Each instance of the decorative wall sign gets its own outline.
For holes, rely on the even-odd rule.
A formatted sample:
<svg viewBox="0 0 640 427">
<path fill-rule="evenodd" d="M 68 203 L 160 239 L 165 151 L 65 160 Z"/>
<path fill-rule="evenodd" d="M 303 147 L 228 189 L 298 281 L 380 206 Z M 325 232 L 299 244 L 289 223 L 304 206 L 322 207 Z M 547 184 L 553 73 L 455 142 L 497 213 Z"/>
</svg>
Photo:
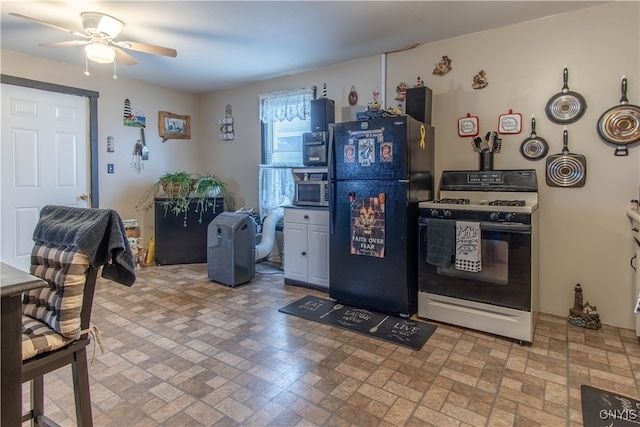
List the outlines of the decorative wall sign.
<svg viewBox="0 0 640 427">
<path fill-rule="evenodd" d="M 125 99 L 124 104 L 124 126 L 142 127 L 146 127 L 146 117 L 141 113 L 132 108 L 131 104 L 129 99 Z"/>
<path fill-rule="evenodd" d="M 219 118 L 219 124 L 223 125 L 220 128 L 221 132 L 220 137 L 221 140 L 234 140 L 234 127 L 233 123 L 234 121 L 232 115 L 232 107 L 228 104 L 225 111 L 225 117 L 220 119 Z"/>
<path fill-rule="evenodd" d="M 114 142 L 114 137 L 112 136 L 108 136 L 107 139 L 107 152 L 113 152 L 115 151 Z"/>
<path fill-rule="evenodd" d="M 158 132 L 164 143 L 168 139 L 190 139 L 190 116 L 184 115 L 179 115 L 164 111 L 158 111 Z"/>
</svg>

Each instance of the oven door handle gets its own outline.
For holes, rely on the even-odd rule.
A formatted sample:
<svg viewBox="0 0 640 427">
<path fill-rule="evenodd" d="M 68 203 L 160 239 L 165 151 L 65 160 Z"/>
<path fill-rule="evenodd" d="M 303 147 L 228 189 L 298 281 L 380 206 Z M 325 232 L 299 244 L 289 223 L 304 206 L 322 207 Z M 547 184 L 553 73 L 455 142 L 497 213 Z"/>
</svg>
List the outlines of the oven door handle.
<svg viewBox="0 0 640 427">
<path fill-rule="evenodd" d="M 531 234 L 532 230 L 532 226 L 528 224 L 513 223 L 507 222 L 480 222 L 480 227 L 482 231 L 493 231 L 506 232 L 527 234 Z M 419 225 L 422 226 L 428 225 L 429 218 L 424 218 L 420 217 L 419 220 Z"/>
<path fill-rule="evenodd" d="M 505 222 L 501 223 L 481 222 L 480 227 L 482 231 L 507 231 L 513 233 L 531 234 L 532 230 L 532 226 L 527 224 L 513 223 L 509 223 Z"/>
</svg>

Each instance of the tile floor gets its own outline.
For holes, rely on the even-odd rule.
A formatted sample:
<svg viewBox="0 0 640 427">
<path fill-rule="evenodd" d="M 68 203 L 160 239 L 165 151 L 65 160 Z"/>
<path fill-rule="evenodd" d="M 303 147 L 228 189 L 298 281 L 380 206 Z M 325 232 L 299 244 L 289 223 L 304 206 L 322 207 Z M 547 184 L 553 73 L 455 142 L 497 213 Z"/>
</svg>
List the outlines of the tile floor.
<svg viewBox="0 0 640 427">
<path fill-rule="evenodd" d="M 132 289 L 100 279 L 92 319 L 102 333 L 106 352 L 98 351 L 90 367 L 94 422 L 96 426 L 529 426 L 582 426 L 580 387 L 583 383 L 638 399 L 640 395 L 640 347 L 634 331 L 605 326 L 596 332 L 569 325 L 565 318 L 541 314 L 532 346 L 520 346 L 510 340 L 439 323 L 436 331 L 419 352 L 277 312 L 279 308 L 309 293 L 327 297 L 324 293 L 304 288 L 284 285 L 281 270 L 259 263 L 255 281 L 233 288 L 209 282 L 205 264 L 142 268 Z M 75 417 L 69 368 L 65 368 L 45 377 L 48 415 L 65 426 L 73 426 Z"/>
</svg>

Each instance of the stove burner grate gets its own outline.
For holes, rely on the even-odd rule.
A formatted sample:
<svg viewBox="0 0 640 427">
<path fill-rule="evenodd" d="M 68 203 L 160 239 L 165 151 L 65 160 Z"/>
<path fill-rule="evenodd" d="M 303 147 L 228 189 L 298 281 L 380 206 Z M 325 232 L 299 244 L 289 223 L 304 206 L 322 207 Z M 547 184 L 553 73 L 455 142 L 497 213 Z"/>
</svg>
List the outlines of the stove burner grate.
<svg viewBox="0 0 640 427">
<path fill-rule="evenodd" d="M 496 200 L 488 202 L 488 205 L 495 206 L 513 206 L 522 207 L 526 206 L 526 202 L 523 200 Z"/>
<path fill-rule="evenodd" d="M 467 205 L 470 204 L 470 199 L 462 198 L 445 198 L 441 199 L 432 201 L 435 203 L 450 204 L 463 204 Z"/>
</svg>

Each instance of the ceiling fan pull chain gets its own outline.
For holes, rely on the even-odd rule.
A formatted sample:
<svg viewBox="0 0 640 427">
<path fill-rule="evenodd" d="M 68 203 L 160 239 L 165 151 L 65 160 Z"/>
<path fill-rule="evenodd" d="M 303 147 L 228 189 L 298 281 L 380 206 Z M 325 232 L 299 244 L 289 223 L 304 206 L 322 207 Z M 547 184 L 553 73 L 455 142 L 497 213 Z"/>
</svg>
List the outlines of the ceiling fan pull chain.
<svg viewBox="0 0 640 427">
<path fill-rule="evenodd" d="M 118 62 L 114 60 L 113 63 L 114 67 L 114 71 L 113 78 L 115 80 L 117 80 L 118 77 L 117 76 L 116 64 Z"/>
<path fill-rule="evenodd" d="M 90 74 L 88 68 L 88 59 L 86 55 L 85 56 L 85 70 L 84 74 L 87 76 L 91 75 Z"/>
</svg>

